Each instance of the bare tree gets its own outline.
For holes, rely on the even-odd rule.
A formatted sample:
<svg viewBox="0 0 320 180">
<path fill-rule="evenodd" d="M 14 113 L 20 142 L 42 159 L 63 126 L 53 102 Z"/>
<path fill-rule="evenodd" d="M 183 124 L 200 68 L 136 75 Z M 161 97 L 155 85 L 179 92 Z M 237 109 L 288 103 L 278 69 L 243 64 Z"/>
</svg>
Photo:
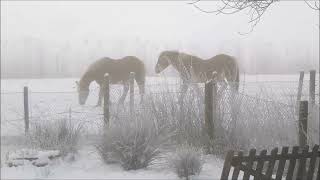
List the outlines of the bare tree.
<svg viewBox="0 0 320 180">
<path fill-rule="evenodd" d="M 220 6 L 217 8 L 213 10 L 208 10 L 204 9 L 199 6 L 199 2 L 202 0 L 197 0 L 195 1 L 188 4 L 190 4 L 194 6 L 196 8 L 205 13 L 227 14 L 233 14 L 241 11 L 248 10 L 248 13 L 250 17 L 249 24 L 251 24 L 251 28 L 250 32 L 252 32 L 254 28 L 259 22 L 262 16 L 270 6 L 277 2 L 281 1 L 279 0 L 220 0 Z M 319 0 L 312 1 L 304 0 L 304 1 L 311 9 L 320 11 L 319 10 Z"/>
<path fill-rule="evenodd" d="M 319 12 L 320 8 L 320 1 L 318 0 L 311 1 L 305 0 L 304 1 L 310 8 L 314 10 L 318 10 Z"/>
</svg>

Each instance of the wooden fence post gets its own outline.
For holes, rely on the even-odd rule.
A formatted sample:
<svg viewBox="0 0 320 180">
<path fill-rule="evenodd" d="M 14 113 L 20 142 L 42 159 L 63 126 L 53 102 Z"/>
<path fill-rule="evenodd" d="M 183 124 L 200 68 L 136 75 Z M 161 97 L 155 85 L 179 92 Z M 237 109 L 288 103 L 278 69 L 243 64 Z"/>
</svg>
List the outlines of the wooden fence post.
<svg viewBox="0 0 320 180">
<path fill-rule="evenodd" d="M 304 76 L 304 71 L 300 71 L 299 83 L 298 90 L 296 105 L 296 114 L 300 113 L 299 112 L 300 107 L 299 109 L 299 107 L 301 99 L 302 93 L 303 82 Z"/>
<path fill-rule="evenodd" d="M 109 75 L 107 74 L 105 74 L 104 79 L 104 83 L 103 87 L 104 91 L 104 104 L 103 108 L 104 112 L 104 121 L 105 127 L 108 127 L 109 126 L 110 114 L 109 109 L 110 103 L 109 105 L 110 99 L 110 94 L 109 79 Z"/>
<path fill-rule="evenodd" d="M 218 123 L 218 109 L 219 111 L 217 103 L 218 101 L 218 96 L 217 81 L 215 80 L 213 80 L 212 85 L 212 104 L 213 104 L 212 108 L 213 120 L 212 118 L 213 126 L 214 127 L 216 123 L 220 129 L 220 123 Z"/>
<path fill-rule="evenodd" d="M 309 98 L 310 104 L 313 106 L 315 103 L 315 79 L 316 71 L 314 70 L 310 70 L 310 75 L 309 90 L 309 95 L 310 93 Z"/>
<path fill-rule="evenodd" d="M 216 113 L 216 112 L 213 111 L 216 109 L 214 99 L 213 90 L 215 85 L 212 79 L 209 82 L 205 83 L 205 127 L 209 136 L 212 141 L 214 137 L 214 117 Z"/>
<path fill-rule="evenodd" d="M 134 72 L 130 72 L 129 84 L 130 94 L 130 100 L 129 98 L 130 104 L 130 112 L 131 118 L 134 112 L 134 82 L 135 74 Z"/>
<path fill-rule="evenodd" d="M 302 101 L 300 102 L 299 119 L 299 137 L 299 146 L 303 147 L 303 146 L 307 145 L 308 131 L 307 133 L 308 121 L 308 101 Z"/>
<path fill-rule="evenodd" d="M 24 113 L 25 129 L 25 133 L 28 133 L 29 129 L 29 110 L 28 95 L 28 88 L 26 85 L 24 88 Z"/>
<path fill-rule="evenodd" d="M 236 92 L 237 92 L 235 88 L 234 89 L 235 85 L 234 83 L 231 89 L 231 103 L 229 100 L 229 103 L 231 110 L 232 127 L 231 136 L 232 139 L 231 140 L 233 144 L 235 144 L 237 143 L 237 139 L 235 133 L 236 133 L 237 121 L 237 114 L 239 114 L 239 107 L 236 107 L 240 105 L 236 99 Z M 233 82 L 236 83 L 238 82 Z"/>
</svg>

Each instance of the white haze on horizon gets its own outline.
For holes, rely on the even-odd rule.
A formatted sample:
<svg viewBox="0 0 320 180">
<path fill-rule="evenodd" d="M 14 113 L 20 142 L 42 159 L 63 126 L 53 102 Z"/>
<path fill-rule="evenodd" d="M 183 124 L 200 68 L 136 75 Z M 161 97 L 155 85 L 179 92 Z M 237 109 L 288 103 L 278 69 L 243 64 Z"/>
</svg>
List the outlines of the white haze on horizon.
<svg viewBox="0 0 320 180">
<path fill-rule="evenodd" d="M 296 63 L 297 69 L 306 70 L 313 68 L 319 69 L 319 12 L 312 10 L 303 1 L 284 1 L 273 4 L 266 12 L 259 23 L 250 34 L 243 36 L 238 33 L 250 31 L 249 16 L 244 13 L 239 13 L 231 15 L 219 15 L 203 13 L 187 3 L 192 1 L 178 1 L 174 2 L 164 1 L 121 1 L 117 2 L 109 1 L 81 1 L 77 2 L 73 1 L 44 2 L 36 1 L 1 1 L 1 49 L 3 53 L 1 59 L 1 69 L 8 73 L 15 71 L 22 71 L 26 67 L 37 69 L 34 64 L 44 63 L 40 67 L 44 69 L 42 73 L 53 74 L 57 71 L 66 72 L 77 77 L 88 65 L 98 58 L 106 56 L 114 58 L 120 58 L 127 55 L 134 55 L 144 60 L 151 75 L 160 51 L 171 49 L 193 54 L 202 58 L 209 58 L 219 53 L 228 53 L 239 58 L 243 71 L 258 73 L 257 62 L 271 72 L 277 64 L 285 68 L 288 63 Z M 203 2 L 202 7 L 206 9 L 214 9 L 218 2 Z M 24 43 L 31 41 L 37 43 L 32 47 L 25 47 Z M 41 62 L 34 59 L 46 59 Z M 36 53 L 42 51 L 41 55 Z"/>
</svg>

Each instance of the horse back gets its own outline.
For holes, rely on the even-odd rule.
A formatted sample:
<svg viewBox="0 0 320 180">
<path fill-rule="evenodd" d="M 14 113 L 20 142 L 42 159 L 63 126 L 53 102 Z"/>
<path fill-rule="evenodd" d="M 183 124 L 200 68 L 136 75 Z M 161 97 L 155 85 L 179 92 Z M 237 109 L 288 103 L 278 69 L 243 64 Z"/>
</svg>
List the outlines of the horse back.
<svg viewBox="0 0 320 180">
<path fill-rule="evenodd" d="M 207 68 L 207 72 L 210 73 L 211 73 L 215 70 L 218 74 L 225 73 L 227 79 L 234 81 L 237 77 L 239 72 L 238 64 L 235 58 L 232 56 L 227 55 L 223 54 L 219 54 L 207 60 L 206 59 L 205 67 Z"/>
<path fill-rule="evenodd" d="M 139 79 L 144 80 L 145 73 L 145 69 L 144 64 L 141 60 L 136 57 L 132 56 L 126 56 L 126 57 L 119 59 L 114 59 L 106 57 L 98 60 L 91 64 L 88 69 L 87 72 L 91 74 L 91 75 L 97 82 L 102 81 L 105 74 L 108 73 L 110 77 L 110 82 L 114 84 L 116 83 L 120 83 L 121 81 L 125 81 L 129 80 L 130 72 L 134 72 L 138 78 L 135 80 Z"/>
</svg>

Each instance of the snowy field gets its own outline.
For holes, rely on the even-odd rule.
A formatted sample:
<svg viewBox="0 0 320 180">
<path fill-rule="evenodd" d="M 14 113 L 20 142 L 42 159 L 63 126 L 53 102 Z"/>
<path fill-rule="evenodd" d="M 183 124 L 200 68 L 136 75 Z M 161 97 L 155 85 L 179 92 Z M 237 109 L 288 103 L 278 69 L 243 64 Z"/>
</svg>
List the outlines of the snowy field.
<svg viewBox="0 0 320 180">
<path fill-rule="evenodd" d="M 23 111 L 23 86 L 29 86 L 29 113 L 31 120 L 31 127 L 33 121 L 38 121 L 41 116 L 41 122 L 45 119 L 62 118 L 80 119 L 88 121 L 91 131 L 97 130 L 97 126 L 101 126 L 102 112 L 102 108 L 95 106 L 97 102 L 98 86 L 93 82 L 90 87 L 90 93 L 86 105 L 82 106 L 78 105 L 78 96 L 75 82 L 79 79 L 6 79 L 1 81 L 1 136 L 14 135 L 20 135 L 24 132 Z M 240 93 L 253 98 L 259 97 L 264 100 L 271 101 L 280 102 L 287 105 L 292 105 L 296 100 L 299 75 L 247 75 L 240 78 L 241 83 L 239 89 Z M 148 77 L 146 83 L 146 94 L 155 97 L 160 94 L 174 94 L 176 97 L 179 93 L 179 79 L 172 77 Z M 122 93 L 122 85 L 112 85 L 110 94 L 112 103 L 116 104 Z M 308 74 L 306 74 L 304 80 L 302 95 L 302 100 L 308 100 L 309 89 Z M 318 94 L 319 90 L 319 76 L 317 73 L 316 84 L 316 102 L 319 102 Z M 138 105 L 140 100 L 137 86 L 135 89 L 135 101 Z M 198 84 L 200 91 L 203 91 L 204 84 Z M 130 98 L 128 94 L 126 101 Z M 193 90 L 191 86 L 189 91 Z"/>
<path fill-rule="evenodd" d="M 102 124 L 102 107 L 95 107 L 97 99 L 97 85 L 93 83 L 90 87 L 91 93 L 85 106 L 79 106 L 75 86 L 76 79 L 5 79 L 1 81 L 1 172 L 1 179 L 31 179 L 35 178 L 72 179 L 170 179 L 178 179 L 177 175 L 170 169 L 167 166 L 165 162 L 159 162 L 145 169 L 132 171 L 123 171 L 121 167 L 117 165 L 105 165 L 99 158 L 91 141 L 84 139 L 82 141 L 82 146 L 75 162 L 70 163 L 62 161 L 58 161 L 47 167 L 37 168 L 31 165 L 27 165 L 18 167 L 6 167 L 4 160 L 7 152 L 18 149 L 25 148 L 20 137 L 24 135 L 23 108 L 23 96 L 22 92 L 24 85 L 29 87 L 30 128 L 33 128 L 33 123 L 37 121 L 49 121 L 64 118 L 69 119 L 75 123 L 84 123 L 88 134 L 97 134 Z M 290 105 L 295 101 L 298 84 L 299 75 L 247 75 L 241 77 L 240 92 L 249 96 L 262 98 L 268 100 Z M 156 95 L 163 92 L 177 94 L 179 93 L 179 79 L 175 78 L 155 77 L 148 77 L 146 84 L 146 95 Z M 204 164 L 201 174 L 195 179 L 219 179 L 223 164 L 223 158 L 210 155 L 206 155 Z M 114 104 L 121 94 L 122 89 L 121 85 L 113 85 L 111 92 L 111 100 Z M 309 74 L 305 74 L 302 100 L 308 100 L 308 85 Z M 317 74 L 316 81 L 316 103 L 319 104 L 319 74 Z M 135 95 L 137 107 L 139 102 L 139 96 Z M 204 85 L 199 85 L 201 91 Z M 139 90 L 135 88 L 136 94 Z"/>
</svg>

